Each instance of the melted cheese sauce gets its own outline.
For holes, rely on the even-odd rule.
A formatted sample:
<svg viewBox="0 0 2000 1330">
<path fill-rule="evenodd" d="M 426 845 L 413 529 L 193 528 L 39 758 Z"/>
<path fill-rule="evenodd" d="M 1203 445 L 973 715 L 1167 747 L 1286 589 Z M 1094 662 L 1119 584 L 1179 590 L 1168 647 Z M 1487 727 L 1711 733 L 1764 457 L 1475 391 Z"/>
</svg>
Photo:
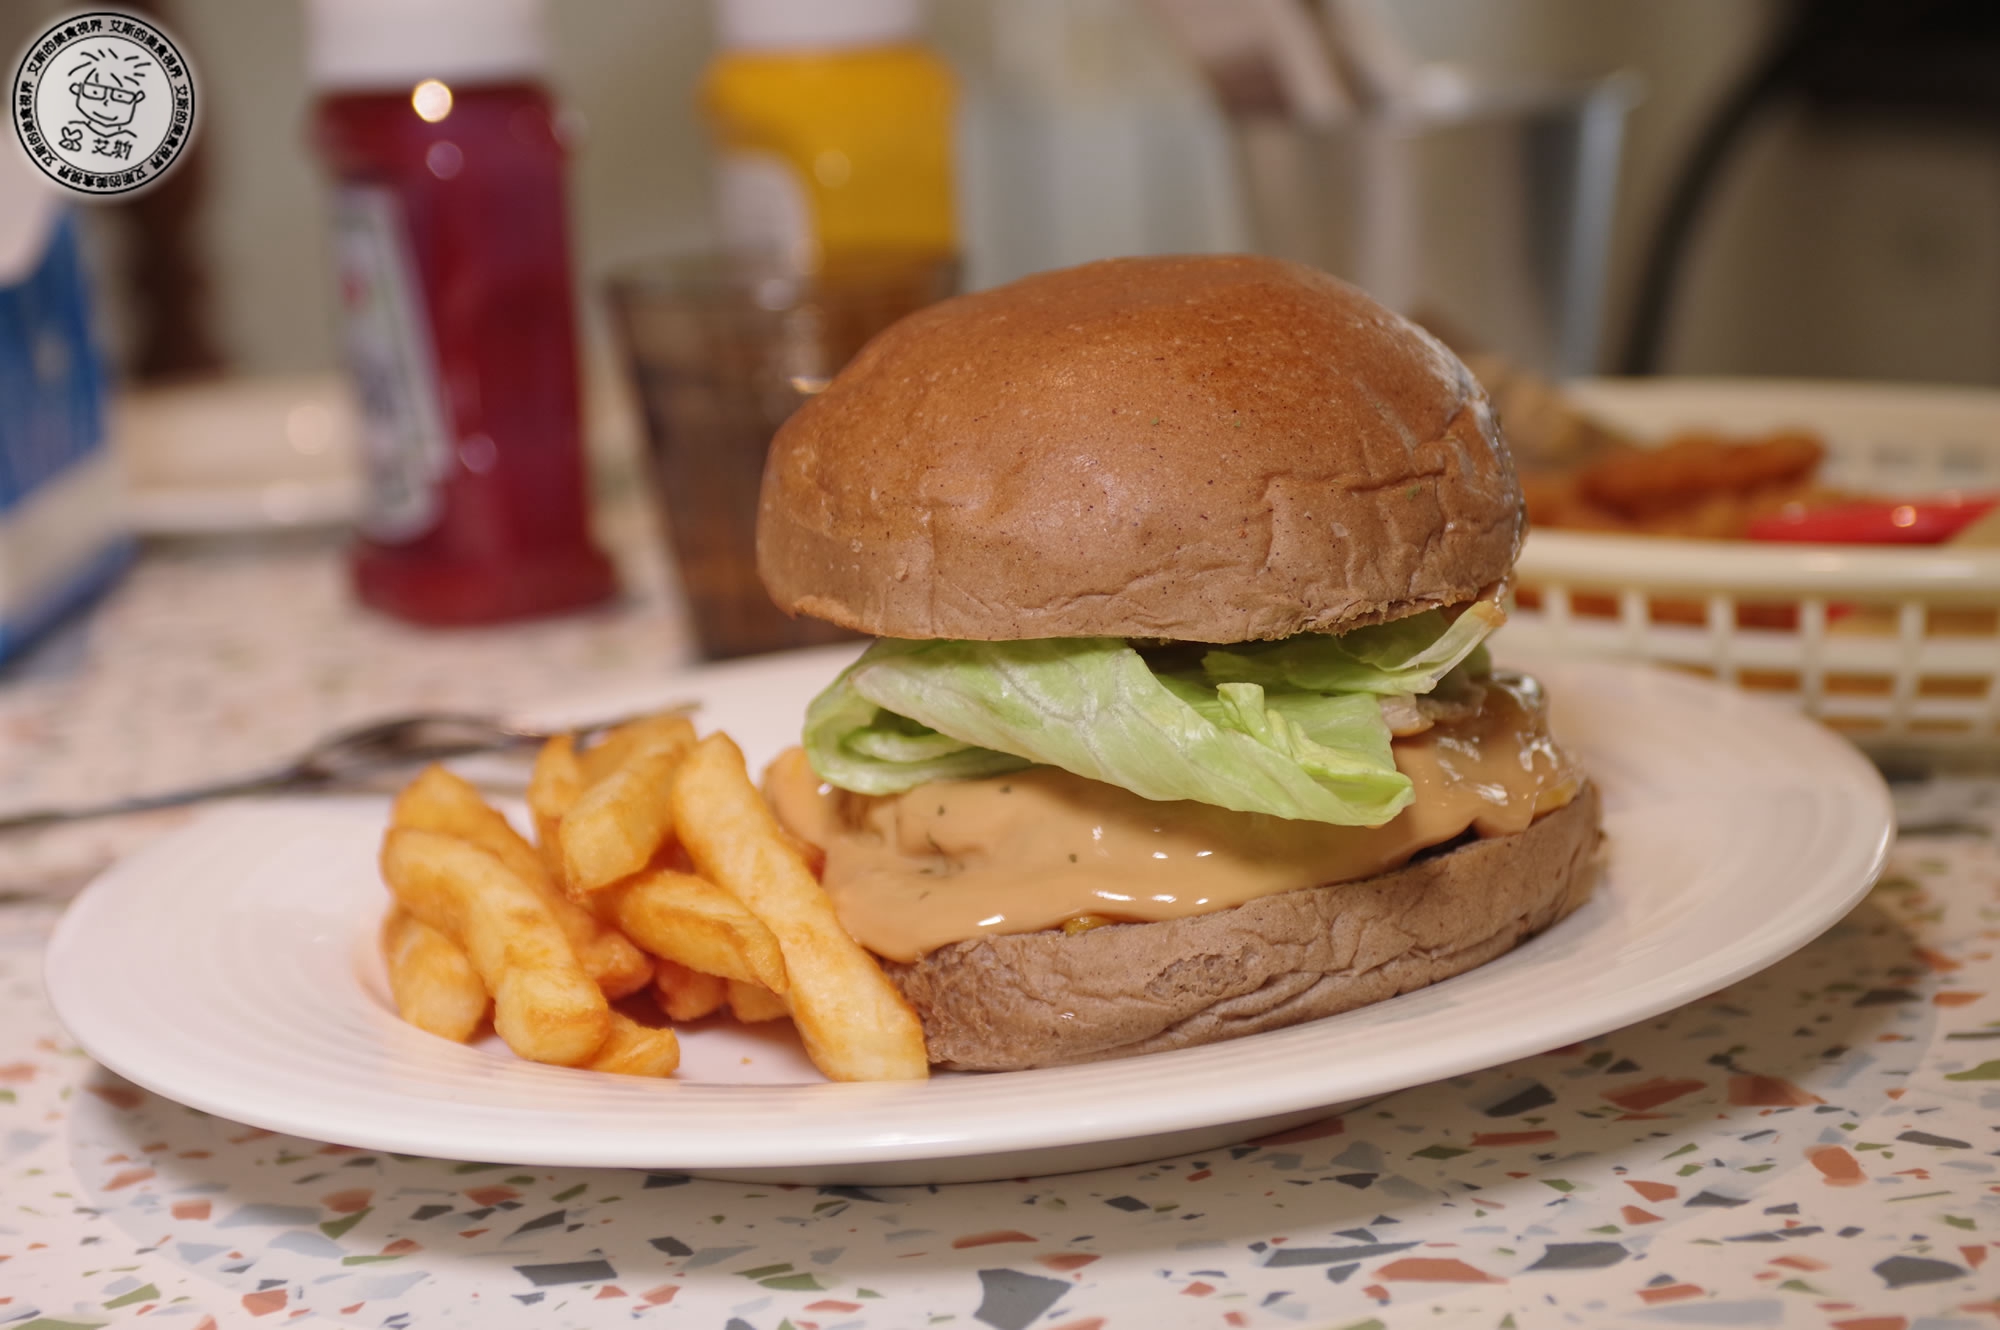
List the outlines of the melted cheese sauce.
<svg viewBox="0 0 2000 1330">
<path fill-rule="evenodd" d="M 1415 786 L 1414 804 L 1380 828 L 1355 828 L 1236 812 L 1193 802 L 1160 802 L 1047 766 L 983 780 L 930 783 L 891 797 L 860 796 L 821 785 L 797 748 L 781 756 L 766 775 L 766 794 L 789 831 L 826 851 L 823 881 L 842 923 L 863 946 L 890 960 L 911 961 L 940 946 L 986 934 L 1038 931 L 1078 920 L 1153 921 L 1209 912 L 1287 890 L 1372 876 L 1471 829 L 1482 837 L 1516 833 L 1573 798 L 1582 775 L 1549 738 L 1540 686 L 1519 678 L 1493 680 L 1478 713 L 1394 741 L 1394 759 Z"/>
</svg>

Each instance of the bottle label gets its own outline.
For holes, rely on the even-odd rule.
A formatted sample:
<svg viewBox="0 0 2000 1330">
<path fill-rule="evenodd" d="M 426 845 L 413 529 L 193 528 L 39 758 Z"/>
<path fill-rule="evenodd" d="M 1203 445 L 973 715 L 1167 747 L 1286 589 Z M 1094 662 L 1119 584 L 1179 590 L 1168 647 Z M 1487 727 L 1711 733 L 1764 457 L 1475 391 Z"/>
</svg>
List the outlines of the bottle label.
<svg viewBox="0 0 2000 1330">
<path fill-rule="evenodd" d="M 725 247 L 733 252 L 774 259 L 794 271 L 809 271 L 817 266 L 818 252 L 812 203 L 797 170 L 782 157 L 770 153 L 743 151 L 724 154 L 716 164 L 716 208 Z"/>
<path fill-rule="evenodd" d="M 334 232 L 347 357 L 361 412 L 366 487 L 358 526 L 368 538 L 385 543 L 404 543 L 429 531 L 439 519 L 450 448 L 430 329 L 398 199 L 391 190 L 374 186 L 345 185 L 334 192 Z"/>
</svg>

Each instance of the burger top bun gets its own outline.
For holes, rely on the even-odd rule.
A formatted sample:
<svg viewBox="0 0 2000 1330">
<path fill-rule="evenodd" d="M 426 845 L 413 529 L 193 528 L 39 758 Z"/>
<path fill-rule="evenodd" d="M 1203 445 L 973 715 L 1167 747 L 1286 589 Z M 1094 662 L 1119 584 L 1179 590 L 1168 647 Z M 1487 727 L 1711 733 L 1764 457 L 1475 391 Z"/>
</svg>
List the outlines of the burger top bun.
<svg viewBox="0 0 2000 1330">
<path fill-rule="evenodd" d="M 1429 335 L 1346 284 L 1305 266 L 1254 256 L 1117 259 L 1043 274 L 926 308 L 887 329 L 776 434 L 763 479 L 758 537 L 759 571 L 779 606 L 879 636 L 994 640 L 1099 635 L 1233 642 L 1342 630 L 1470 600 L 1511 569 L 1524 528 L 1519 486 L 1484 393 L 1457 359 Z"/>
</svg>

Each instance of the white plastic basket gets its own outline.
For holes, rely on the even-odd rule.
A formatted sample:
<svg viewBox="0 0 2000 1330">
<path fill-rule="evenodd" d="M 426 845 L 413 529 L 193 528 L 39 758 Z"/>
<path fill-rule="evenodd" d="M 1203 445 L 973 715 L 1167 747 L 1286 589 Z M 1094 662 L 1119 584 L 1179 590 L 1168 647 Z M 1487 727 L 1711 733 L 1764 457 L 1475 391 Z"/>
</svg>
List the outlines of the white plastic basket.
<svg viewBox="0 0 2000 1330">
<path fill-rule="evenodd" d="M 1543 529 L 1530 533 L 1518 566 L 1518 584 L 1528 605 L 1518 608 L 1501 641 L 1525 650 L 1636 658 L 1698 671 L 1749 689 L 1783 696 L 1869 748 L 1992 748 L 2000 734 L 2000 549 L 1802 545 L 1617 536 Z M 1844 489 L 1901 496 L 2000 489 L 2000 391 L 1799 381 L 1679 379 L 1578 381 L 1567 389 L 1582 410 L 1647 439 L 1694 427 L 1743 435 L 1794 426 L 1815 430 L 1829 446 L 1823 480 Z"/>
</svg>

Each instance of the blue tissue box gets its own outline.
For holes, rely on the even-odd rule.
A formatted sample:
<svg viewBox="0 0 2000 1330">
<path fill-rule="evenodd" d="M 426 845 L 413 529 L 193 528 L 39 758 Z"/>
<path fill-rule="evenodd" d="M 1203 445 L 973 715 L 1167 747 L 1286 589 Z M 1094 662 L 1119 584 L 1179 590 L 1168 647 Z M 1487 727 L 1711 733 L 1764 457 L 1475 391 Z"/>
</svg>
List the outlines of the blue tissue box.
<svg viewBox="0 0 2000 1330">
<path fill-rule="evenodd" d="M 73 219 L 53 213 L 14 271 L 0 273 L 0 661 L 14 653 L 50 625 L 110 583 L 131 557 L 132 543 L 126 529 L 122 492 L 106 438 L 104 370 L 91 334 L 87 294 Z"/>
</svg>

